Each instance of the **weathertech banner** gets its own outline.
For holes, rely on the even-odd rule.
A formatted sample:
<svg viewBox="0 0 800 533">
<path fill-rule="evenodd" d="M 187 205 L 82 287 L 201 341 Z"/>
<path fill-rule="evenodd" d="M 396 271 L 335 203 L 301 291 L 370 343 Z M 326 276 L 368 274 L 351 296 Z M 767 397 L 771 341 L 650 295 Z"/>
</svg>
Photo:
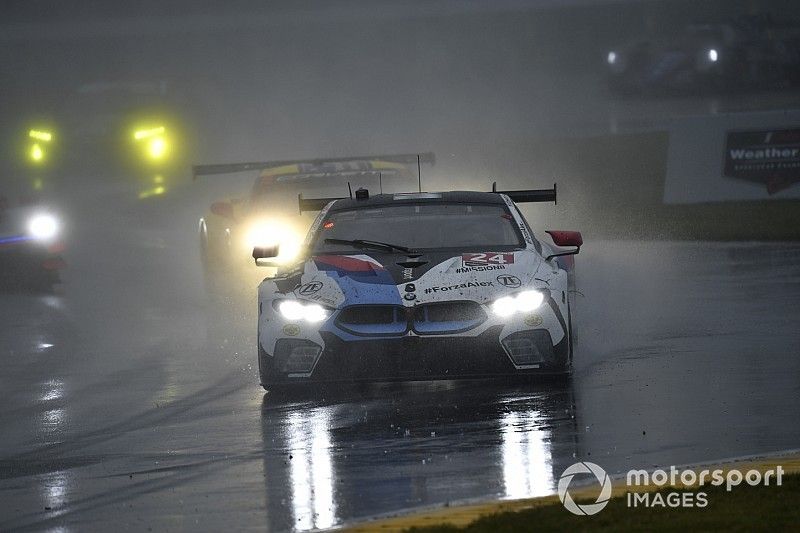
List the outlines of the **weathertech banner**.
<svg viewBox="0 0 800 533">
<path fill-rule="evenodd" d="M 769 194 L 773 194 L 787 188 L 800 181 L 800 128 L 788 129 L 748 131 L 728 131 L 726 137 L 724 168 L 724 176 L 764 184 Z"/>
</svg>

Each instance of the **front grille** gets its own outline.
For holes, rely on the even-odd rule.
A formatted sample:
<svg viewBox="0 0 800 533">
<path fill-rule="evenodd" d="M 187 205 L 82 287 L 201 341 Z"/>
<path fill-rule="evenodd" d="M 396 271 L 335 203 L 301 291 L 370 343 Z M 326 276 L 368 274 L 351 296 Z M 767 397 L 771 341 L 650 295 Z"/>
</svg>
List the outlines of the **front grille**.
<svg viewBox="0 0 800 533">
<path fill-rule="evenodd" d="M 475 302 L 467 301 L 456 301 L 454 302 L 446 302 L 426 304 L 420 306 L 416 308 L 415 317 L 415 322 L 452 322 L 475 321 L 481 321 L 486 318 L 486 314 L 481 306 Z"/>
<path fill-rule="evenodd" d="M 343 309 L 336 318 L 336 324 L 342 329 L 354 335 L 361 336 L 390 336 L 403 335 L 407 330 L 407 321 L 403 308 L 399 306 L 385 305 L 355 305 Z"/>
<path fill-rule="evenodd" d="M 410 308 L 387 305 L 363 305 L 349 306 L 341 311 L 336 320 L 338 326 L 351 334 L 363 336 L 394 336 L 406 334 L 410 329 L 419 334 L 430 335 L 462 332 L 474 328 L 486 320 L 487 316 L 482 306 L 476 302 L 466 301 L 455 301 L 424 304 Z"/>
<path fill-rule="evenodd" d="M 348 307 L 342 310 L 338 319 L 342 324 L 357 325 L 365 325 L 388 324 L 397 321 L 397 306 L 383 305 L 359 305 Z"/>
<path fill-rule="evenodd" d="M 474 328 L 486 320 L 487 316 L 482 306 L 476 302 L 468 301 L 454 301 L 425 304 L 415 308 L 413 327 L 415 332 L 422 334 L 444 334 L 462 332 Z"/>
</svg>

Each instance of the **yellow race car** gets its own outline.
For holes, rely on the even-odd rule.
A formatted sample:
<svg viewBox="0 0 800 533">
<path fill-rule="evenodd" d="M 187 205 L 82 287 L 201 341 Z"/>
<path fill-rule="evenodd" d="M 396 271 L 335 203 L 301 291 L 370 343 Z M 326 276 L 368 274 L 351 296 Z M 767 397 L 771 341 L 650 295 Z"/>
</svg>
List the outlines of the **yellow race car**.
<svg viewBox="0 0 800 533">
<path fill-rule="evenodd" d="M 314 218 L 298 210 L 298 197 L 338 197 L 362 187 L 388 191 L 406 191 L 417 185 L 420 164 L 435 164 L 435 155 L 430 153 L 301 160 L 203 165 L 193 166 L 193 177 L 260 171 L 248 196 L 216 200 L 198 223 L 201 258 L 209 290 L 227 292 L 248 281 L 259 282 L 264 276 L 264 269 L 259 270 L 253 265 L 252 254 L 254 247 L 279 245 L 280 253 L 274 262 L 278 264 L 290 262 L 300 251 L 305 234 Z"/>
</svg>

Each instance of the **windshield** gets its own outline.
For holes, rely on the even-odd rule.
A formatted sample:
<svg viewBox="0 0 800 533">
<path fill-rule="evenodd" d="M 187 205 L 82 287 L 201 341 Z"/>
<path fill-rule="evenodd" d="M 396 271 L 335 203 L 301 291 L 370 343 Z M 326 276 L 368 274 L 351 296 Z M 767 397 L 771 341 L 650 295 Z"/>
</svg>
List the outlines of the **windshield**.
<svg viewBox="0 0 800 533">
<path fill-rule="evenodd" d="M 510 214 L 504 205 L 491 204 L 437 203 L 392 205 L 332 212 L 324 221 L 315 240 L 313 253 L 345 253 L 363 249 L 362 245 L 326 242 L 330 239 L 373 241 L 384 242 L 417 250 L 436 249 L 497 249 L 522 247 L 524 243 Z"/>
</svg>

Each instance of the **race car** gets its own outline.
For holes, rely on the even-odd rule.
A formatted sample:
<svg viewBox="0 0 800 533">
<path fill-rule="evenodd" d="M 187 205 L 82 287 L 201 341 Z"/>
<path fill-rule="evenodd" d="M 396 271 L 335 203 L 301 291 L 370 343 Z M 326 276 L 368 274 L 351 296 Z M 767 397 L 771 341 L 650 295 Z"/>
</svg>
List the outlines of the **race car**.
<svg viewBox="0 0 800 533">
<path fill-rule="evenodd" d="M 62 255 L 65 248 L 62 240 L 60 218 L 53 208 L 40 201 L 27 197 L 15 198 L 0 194 L 0 283 L 11 288 L 48 288 L 59 281 L 59 272 L 65 265 Z"/>
<path fill-rule="evenodd" d="M 248 196 L 231 198 L 214 202 L 199 222 L 201 260 L 211 289 L 227 291 L 233 288 L 227 282 L 237 283 L 248 276 L 259 281 L 262 277 L 252 265 L 251 252 L 254 246 L 280 244 L 281 253 L 278 262 L 291 262 L 299 251 L 304 236 L 313 219 L 297 210 L 297 194 L 323 195 L 361 187 L 372 187 L 392 189 L 407 189 L 412 180 L 416 185 L 420 164 L 434 164 L 435 156 L 431 153 L 321 159 L 203 165 L 193 167 L 193 176 L 225 174 L 256 170 L 261 170 Z"/>
<path fill-rule="evenodd" d="M 548 231 L 556 245 L 572 247 L 565 251 L 538 240 L 514 202 L 556 201 L 556 186 L 552 189 L 499 192 L 454 192 L 369 195 L 368 190 L 357 190 L 355 198 L 300 200 L 301 209 L 321 209 L 304 241 L 304 252 L 295 264 L 281 268 L 276 277 L 262 281 L 258 294 L 258 362 L 261 385 L 268 390 L 296 384 L 332 381 L 382 381 L 475 378 L 550 374 L 569 375 L 572 368 L 571 286 L 573 273 L 559 258 L 578 253 L 583 240 L 579 232 Z M 267 264 L 280 253 L 278 245 L 253 249 L 256 264 Z"/>
<path fill-rule="evenodd" d="M 749 16 L 722 22 L 697 23 L 689 24 L 681 31 L 666 37 L 643 40 L 609 50 L 605 58 L 611 89 L 624 94 L 649 93 L 678 93 L 704 91 L 725 91 L 782 87 L 800 82 L 800 24 L 786 20 L 778 22 L 768 16 Z"/>
</svg>

